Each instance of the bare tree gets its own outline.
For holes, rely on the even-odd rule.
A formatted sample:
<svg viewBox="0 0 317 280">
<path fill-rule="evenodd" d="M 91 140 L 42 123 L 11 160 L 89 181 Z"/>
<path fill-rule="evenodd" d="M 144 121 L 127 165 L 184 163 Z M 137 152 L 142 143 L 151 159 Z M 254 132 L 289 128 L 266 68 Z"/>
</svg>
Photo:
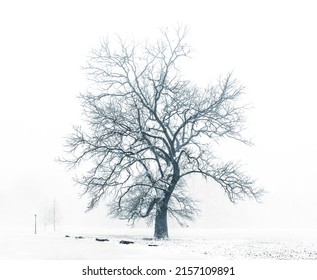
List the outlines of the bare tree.
<svg viewBox="0 0 317 280">
<path fill-rule="evenodd" d="M 42 218 L 42 222 L 44 226 L 44 228 L 45 232 L 48 225 L 52 225 L 54 233 L 56 230 L 56 225 L 60 220 L 60 215 L 58 215 L 58 209 L 56 201 L 56 199 L 54 199 L 52 204 L 48 204 L 43 212 Z"/>
<path fill-rule="evenodd" d="M 155 222 L 154 236 L 158 239 L 168 238 L 167 216 L 169 214 L 181 223 L 184 219 L 193 219 L 197 211 L 194 201 L 187 192 L 186 178 L 192 174 L 200 174 L 215 181 L 221 186 L 232 202 L 248 197 L 258 199 L 262 193 L 262 189 L 256 188 L 252 179 L 241 172 L 238 164 L 231 162 L 222 163 L 213 153 L 214 145 L 222 138 L 229 138 L 248 144 L 250 143 L 240 135 L 244 124 L 245 107 L 238 104 L 244 88 L 229 74 L 216 85 L 201 89 L 190 81 L 183 79 L 177 63 L 189 55 L 190 49 L 184 41 L 187 34 L 186 28 L 179 28 L 171 36 L 168 30 L 162 31 L 162 38 L 156 44 L 147 44 L 143 47 L 132 43 L 127 43 L 119 38 L 117 47 L 113 47 L 108 40 L 103 41 L 99 49 L 93 50 L 86 69 L 93 84 L 86 93 L 81 95 L 82 105 L 86 123 L 86 128 L 75 127 L 73 134 L 67 138 L 68 157 L 61 160 L 72 168 L 79 165 L 88 168 L 83 176 L 75 178 L 83 188 L 83 193 L 91 197 L 88 209 L 93 209 L 103 197 L 111 196 L 110 214 L 116 217 L 133 221 L 144 217 Z"/>
</svg>

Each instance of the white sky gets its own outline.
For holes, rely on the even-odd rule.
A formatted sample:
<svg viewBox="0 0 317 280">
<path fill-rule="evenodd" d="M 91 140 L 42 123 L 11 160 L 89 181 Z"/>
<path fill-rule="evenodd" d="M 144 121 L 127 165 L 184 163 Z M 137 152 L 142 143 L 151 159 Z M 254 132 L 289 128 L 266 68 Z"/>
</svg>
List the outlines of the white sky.
<svg viewBox="0 0 317 280">
<path fill-rule="evenodd" d="M 138 40 L 155 37 L 160 27 L 169 27 L 181 23 L 191 28 L 188 40 L 194 50 L 184 69 L 186 76 L 201 84 L 206 84 L 233 70 L 237 79 L 246 86 L 247 100 L 253 104 L 254 109 L 249 112 L 249 127 L 245 135 L 252 137 L 255 147 L 248 147 L 227 145 L 222 151 L 224 158 L 242 160 L 246 165 L 246 169 L 267 191 L 262 204 L 246 201 L 234 206 L 229 203 L 219 188 L 195 179 L 192 184 L 202 201 L 202 217 L 196 222 L 197 226 L 207 225 L 211 227 L 296 227 L 317 228 L 317 192 L 315 174 L 317 151 L 316 113 L 317 87 L 316 83 L 317 47 L 316 29 L 317 23 L 315 1 L 233 1 L 220 0 L 216 1 L 95 1 L 11 1 L 0 3 L 0 166 L 0 225 L 22 225 L 31 224 L 35 213 L 41 214 L 44 208 L 56 198 L 65 224 L 112 225 L 107 221 L 104 206 L 87 215 L 82 215 L 86 203 L 77 199 L 77 187 L 72 185 L 71 174 L 53 160 L 62 154 L 64 138 L 71 130 L 72 125 L 80 123 L 80 105 L 76 97 L 81 91 L 85 91 L 85 75 L 81 69 L 91 48 L 98 47 L 101 37 L 118 33 L 123 37 L 132 36 Z"/>
</svg>

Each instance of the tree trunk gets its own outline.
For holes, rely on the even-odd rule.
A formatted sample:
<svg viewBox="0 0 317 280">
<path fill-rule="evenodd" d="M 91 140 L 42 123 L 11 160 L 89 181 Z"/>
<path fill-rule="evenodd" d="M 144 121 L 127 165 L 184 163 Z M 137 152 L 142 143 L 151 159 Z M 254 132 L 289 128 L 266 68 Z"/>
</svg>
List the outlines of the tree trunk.
<svg viewBox="0 0 317 280">
<path fill-rule="evenodd" d="M 166 239 L 168 238 L 168 234 L 167 215 L 167 203 L 163 202 L 161 202 L 157 204 L 157 206 L 155 220 L 155 225 L 154 238 L 157 239 Z"/>
</svg>

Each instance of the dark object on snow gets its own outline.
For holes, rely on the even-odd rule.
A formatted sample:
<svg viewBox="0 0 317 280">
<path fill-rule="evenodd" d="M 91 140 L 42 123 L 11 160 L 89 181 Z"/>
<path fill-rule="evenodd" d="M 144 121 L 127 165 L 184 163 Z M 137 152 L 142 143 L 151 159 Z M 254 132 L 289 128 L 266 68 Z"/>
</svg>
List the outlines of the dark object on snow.
<svg viewBox="0 0 317 280">
<path fill-rule="evenodd" d="M 84 237 L 82 236 L 76 236 L 75 239 L 84 239 Z"/>
<path fill-rule="evenodd" d="M 65 238 L 69 238 L 70 236 L 69 235 L 65 235 Z"/>
<path fill-rule="evenodd" d="M 108 239 L 102 238 L 97 238 L 94 240 L 101 242 L 110 241 Z"/>
<path fill-rule="evenodd" d="M 155 247 L 159 246 L 160 245 L 154 244 L 148 244 L 148 246 Z"/>
<path fill-rule="evenodd" d="M 130 241 L 122 240 L 118 243 L 123 244 L 134 244 L 134 242 Z"/>
<path fill-rule="evenodd" d="M 152 238 L 141 238 L 144 240 L 148 241 L 152 241 L 154 239 Z"/>
</svg>

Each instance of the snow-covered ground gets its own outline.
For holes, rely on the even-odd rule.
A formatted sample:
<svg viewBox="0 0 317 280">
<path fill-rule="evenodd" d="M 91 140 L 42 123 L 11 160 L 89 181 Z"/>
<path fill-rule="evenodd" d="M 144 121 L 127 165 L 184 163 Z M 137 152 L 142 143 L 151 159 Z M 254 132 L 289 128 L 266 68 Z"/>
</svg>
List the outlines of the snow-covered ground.
<svg viewBox="0 0 317 280">
<path fill-rule="evenodd" d="M 162 241 L 152 240 L 150 229 L 121 229 L 102 231 L 66 230 L 53 233 L 47 233 L 43 232 L 36 235 L 24 232 L 0 231 L 0 259 L 31 259 L 35 260 L 42 259 L 57 259 L 62 260 L 71 259 L 75 260 L 84 259 L 96 260 L 101 259 L 115 260 L 122 259 L 220 259 L 234 260 L 257 259 L 289 260 L 306 259 L 317 260 L 317 231 L 313 230 L 287 230 L 280 231 L 268 230 L 213 230 L 184 228 L 186 229 L 174 229 L 170 231 L 170 239 Z M 121 240 L 133 241 L 133 244 L 120 244 Z M 110 241 L 97 242 L 95 238 L 105 238 Z"/>
</svg>

